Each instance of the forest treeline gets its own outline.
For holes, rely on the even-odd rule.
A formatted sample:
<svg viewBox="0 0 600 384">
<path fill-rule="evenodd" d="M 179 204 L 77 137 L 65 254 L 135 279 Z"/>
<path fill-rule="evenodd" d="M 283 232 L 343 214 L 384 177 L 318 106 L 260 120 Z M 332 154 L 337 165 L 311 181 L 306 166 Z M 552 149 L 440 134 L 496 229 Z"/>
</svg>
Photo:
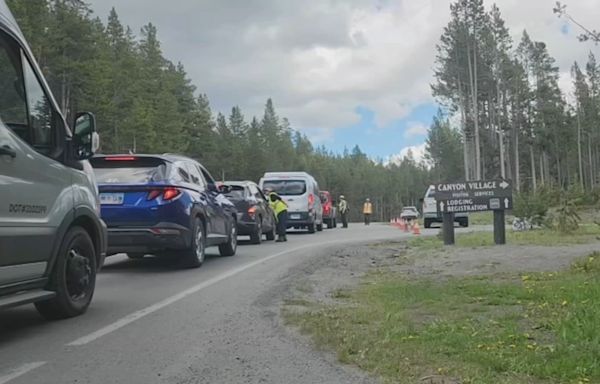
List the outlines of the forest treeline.
<svg viewBox="0 0 600 384">
<path fill-rule="evenodd" d="M 494 5 L 486 11 L 482 0 L 456 0 L 451 6 L 451 20 L 445 28 L 438 44 L 433 94 L 444 107 L 448 116 L 457 117 L 460 137 L 447 138 L 448 118 L 437 119 L 434 126 L 445 133 L 433 145 L 434 163 L 443 165 L 445 155 L 437 155 L 448 140 L 455 144 L 459 138 L 463 155 L 450 157 L 452 168 L 460 167 L 462 174 L 471 179 L 480 179 L 502 177 L 512 179 L 519 190 L 534 191 L 544 187 L 564 190 L 573 187 L 589 190 L 596 188 L 599 182 L 600 160 L 600 65 L 591 51 L 585 63 L 574 62 L 570 71 L 575 95 L 566 95 L 559 85 L 560 72 L 545 43 L 523 30 L 518 41 L 514 41 L 498 7 Z M 553 11 L 564 14 L 565 8 L 559 4 L 560 8 Z M 572 44 L 580 44 L 574 36 Z"/>
<path fill-rule="evenodd" d="M 497 6 L 485 9 L 482 0 L 456 0 L 450 5 L 451 19 L 443 31 L 437 50 L 433 94 L 442 107 L 433 120 L 427 139 L 426 163 L 414 161 L 410 155 L 398 162 L 386 164 L 371 159 L 357 146 L 340 154 L 330 152 L 324 147 L 315 148 L 307 137 L 293 128 L 293 123 L 277 114 L 274 100 L 266 100 L 263 116 L 245 116 L 239 106 L 233 106 L 227 115 L 213 112 L 207 95 L 196 89 L 181 63 L 174 63 L 164 56 L 156 26 L 148 22 L 140 31 L 134 31 L 121 22 L 115 9 L 103 18 L 95 15 L 87 4 L 80 0 L 7 0 L 30 44 L 63 111 L 71 118 L 78 111 L 87 110 L 96 113 L 103 153 L 156 153 L 171 152 L 185 154 L 202 162 L 217 178 L 257 180 L 265 171 L 306 170 L 320 181 L 322 189 L 348 196 L 355 218 L 365 197 L 374 200 L 378 218 L 386 220 L 396 215 L 403 205 L 416 205 L 430 182 L 503 177 L 513 180 L 521 191 L 539 190 L 541 186 L 566 189 L 574 185 L 590 190 L 600 184 L 600 66 L 591 52 L 587 63 L 574 63 L 571 71 L 575 90 L 574 100 L 570 100 L 559 87 L 559 69 L 544 43 L 523 32 L 518 42 L 514 42 Z"/>
<path fill-rule="evenodd" d="M 91 111 L 95 113 L 104 153 L 119 153 L 133 151 L 137 153 L 181 153 L 197 159 L 209 169 L 215 178 L 258 180 L 265 171 L 304 170 L 314 175 L 323 189 L 329 190 L 336 196 L 343 193 L 349 199 L 353 218 L 358 218 L 362 201 L 368 196 L 375 202 L 376 218 L 385 220 L 398 213 L 402 206 L 416 204 L 426 190 L 430 176 L 430 170 L 409 156 L 399 163 L 386 165 L 372 160 L 357 146 L 340 154 L 334 154 L 323 147 L 315 148 L 306 136 L 295 130 L 287 119 L 277 115 L 273 100 L 266 100 L 263 116 L 245 116 L 239 106 L 233 106 L 227 115 L 212 112 L 208 97 L 196 89 L 181 63 L 174 63 L 163 55 L 156 25 L 149 23 L 136 33 L 121 22 L 115 9 L 104 19 L 96 16 L 83 0 L 7 0 L 29 43 L 63 111 L 71 118 L 78 111 Z"/>
</svg>

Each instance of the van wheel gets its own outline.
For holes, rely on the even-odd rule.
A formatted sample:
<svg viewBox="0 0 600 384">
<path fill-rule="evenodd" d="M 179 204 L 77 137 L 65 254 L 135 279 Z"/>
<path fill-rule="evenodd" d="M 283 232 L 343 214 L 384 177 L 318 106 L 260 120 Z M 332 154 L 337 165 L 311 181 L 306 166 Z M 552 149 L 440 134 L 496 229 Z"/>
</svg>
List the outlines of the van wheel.
<svg viewBox="0 0 600 384">
<path fill-rule="evenodd" d="M 314 232 L 315 234 L 315 224 L 313 223 L 309 224 L 308 224 L 307 228 L 309 233 L 313 234 Z"/>
<path fill-rule="evenodd" d="M 90 305 L 95 290 L 96 274 L 96 258 L 94 245 L 88 233 L 82 227 L 73 227 L 66 234 L 61 244 L 54 268 L 50 277 L 50 282 L 47 289 L 56 292 L 56 298 L 35 303 L 37 309 L 41 315 L 48 319 L 62 319 L 76 316 L 84 313 Z"/>
<path fill-rule="evenodd" d="M 317 231 L 319 231 L 319 232 L 323 231 L 323 224 L 322 222 L 316 226 Z"/>
<path fill-rule="evenodd" d="M 235 221 L 234 221 L 231 226 L 229 237 L 227 242 L 223 244 L 219 245 L 219 251 L 221 256 L 233 256 L 236 254 L 237 246 L 237 227 Z"/>
<path fill-rule="evenodd" d="M 431 228 L 431 221 L 430 221 L 426 219 L 424 219 L 424 227 L 427 229 Z"/>
<path fill-rule="evenodd" d="M 183 268 L 197 268 L 201 266 L 205 260 L 206 244 L 205 228 L 203 222 L 197 217 L 194 222 L 194 226 L 190 248 L 182 252 L 181 256 L 180 263 Z"/>
<path fill-rule="evenodd" d="M 262 219 L 258 218 L 255 231 L 250 235 L 250 240 L 252 244 L 261 244 L 262 240 L 263 233 L 262 226 Z"/>
</svg>

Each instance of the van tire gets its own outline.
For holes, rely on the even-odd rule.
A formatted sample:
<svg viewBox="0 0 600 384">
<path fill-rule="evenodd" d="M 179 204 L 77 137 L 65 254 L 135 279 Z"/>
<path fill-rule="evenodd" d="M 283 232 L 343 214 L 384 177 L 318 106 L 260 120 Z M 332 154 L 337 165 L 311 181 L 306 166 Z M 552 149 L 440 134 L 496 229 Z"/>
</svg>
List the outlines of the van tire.
<svg viewBox="0 0 600 384">
<path fill-rule="evenodd" d="M 53 320 L 73 317 L 85 313 L 91 302 L 94 293 L 96 280 L 96 257 L 94 243 L 86 230 L 78 226 L 69 229 L 61 243 L 47 289 L 56 292 L 56 296 L 50 300 L 46 300 L 35 303 L 38 312 L 47 319 Z M 75 294 L 81 296 L 76 298 Z"/>
<path fill-rule="evenodd" d="M 315 232 L 315 224 L 313 223 L 309 224 L 307 226 L 308 231 L 310 234 L 314 234 Z"/>
<path fill-rule="evenodd" d="M 424 227 L 427 229 L 431 228 L 431 224 L 432 224 L 430 220 L 426 219 L 424 219 Z"/>
<path fill-rule="evenodd" d="M 323 230 L 323 223 L 319 223 L 321 224 L 317 224 L 316 228 L 318 232 L 324 231 Z"/>
</svg>

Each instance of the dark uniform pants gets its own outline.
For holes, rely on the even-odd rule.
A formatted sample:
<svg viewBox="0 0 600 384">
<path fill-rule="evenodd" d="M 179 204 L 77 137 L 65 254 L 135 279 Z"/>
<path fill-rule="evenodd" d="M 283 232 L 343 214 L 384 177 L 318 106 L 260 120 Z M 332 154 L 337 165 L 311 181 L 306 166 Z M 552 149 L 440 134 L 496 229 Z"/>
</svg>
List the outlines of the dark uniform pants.
<svg viewBox="0 0 600 384">
<path fill-rule="evenodd" d="M 288 215 L 287 211 L 283 211 L 278 214 L 277 221 L 277 234 L 280 236 L 285 236 L 287 231 L 287 221 Z"/>
<path fill-rule="evenodd" d="M 348 225 L 347 212 L 343 212 L 342 214 L 341 212 L 341 216 L 343 227 L 344 228 L 348 228 Z"/>
</svg>

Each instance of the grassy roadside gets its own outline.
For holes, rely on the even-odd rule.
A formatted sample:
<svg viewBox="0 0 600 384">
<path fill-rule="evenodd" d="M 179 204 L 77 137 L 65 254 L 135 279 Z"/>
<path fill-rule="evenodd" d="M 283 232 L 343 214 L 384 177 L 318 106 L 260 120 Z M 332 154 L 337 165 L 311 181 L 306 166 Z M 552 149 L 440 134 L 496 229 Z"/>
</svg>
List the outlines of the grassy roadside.
<svg viewBox="0 0 600 384">
<path fill-rule="evenodd" d="M 538 229 L 530 231 L 516 232 L 507 229 L 507 243 L 515 245 L 529 245 L 552 246 L 580 244 L 584 244 L 596 241 L 600 236 L 600 226 L 595 224 L 581 224 L 577 230 L 568 234 L 549 229 Z M 460 247 L 480 247 L 493 245 L 493 234 L 489 232 L 472 232 L 456 235 L 456 245 Z M 409 240 L 409 245 L 423 250 L 438 249 L 443 247 L 443 241 L 438 237 L 416 237 Z"/>
<path fill-rule="evenodd" d="M 357 290 L 336 292 L 337 305 L 306 304 L 305 311 L 295 311 L 293 304 L 283 309 L 286 320 L 312 336 L 318 345 L 334 349 L 342 362 L 356 365 L 383 378 L 386 383 L 415 383 L 423 376 L 438 374 L 459 378 L 465 383 L 600 383 L 600 258 L 600 254 L 594 254 L 563 272 L 479 278 L 455 278 L 443 281 L 425 280 L 409 280 L 387 273 L 370 274 Z"/>
</svg>

